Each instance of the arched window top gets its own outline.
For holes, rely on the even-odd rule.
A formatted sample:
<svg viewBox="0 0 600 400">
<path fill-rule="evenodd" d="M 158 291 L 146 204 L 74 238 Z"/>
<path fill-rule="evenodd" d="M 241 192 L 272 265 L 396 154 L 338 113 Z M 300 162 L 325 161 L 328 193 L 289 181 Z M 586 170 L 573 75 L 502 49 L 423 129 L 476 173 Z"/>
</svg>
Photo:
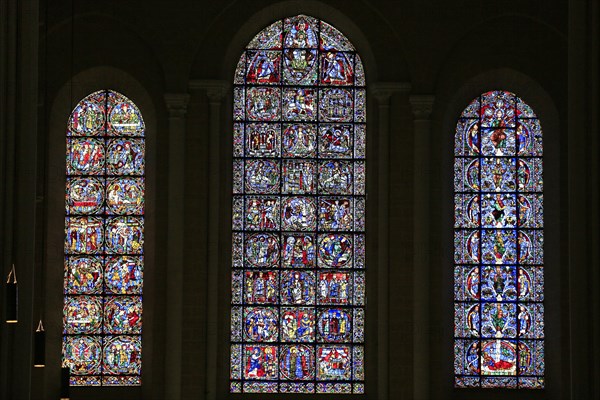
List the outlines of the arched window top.
<svg viewBox="0 0 600 400">
<path fill-rule="evenodd" d="M 542 131 L 538 118 L 529 105 L 513 93 L 505 91 L 490 91 L 483 94 L 475 99 L 463 110 L 457 126 L 455 141 L 455 156 L 537 156 L 542 157 Z"/>
<path fill-rule="evenodd" d="M 90 94 L 79 102 L 68 119 L 67 134 L 67 165 L 65 235 L 63 333 L 63 366 L 71 369 L 70 384 L 77 386 L 136 386 L 141 384 L 142 293 L 144 257 L 145 127 L 140 111 L 128 98 L 114 91 L 104 90 Z"/>
<path fill-rule="evenodd" d="M 487 127 L 514 127 L 518 118 L 537 118 L 531 107 L 513 93 L 506 91 L 489 91 L 481 95 L 472 101 L 465 109 L 461 115 L 461 118 L 483 118 L 482 126 Z"/>
<path fill-rule="evenodd" d="M 455 387 L 514 388 L 544 388 L 544 263 L 542 137 L 540 122 L 531 108 L 515 94 L 505 91 L 490 91 L 479 96 L 466 107 L 459 118 L 455 134 L 454 195 L 455 214 L 454 235 L 454 302 L 455 318 L 454 345 L 455 361 Z"/>
<path fill-rule="evenodd" d="M 240 58 L 235 73 L 234 84 L 251 84 L 318 85 L 365 86 L 365 80 L 362 62 L 354 47 L 346 37 L 335 28 L 323 21 L 304 15 L 299 15 L 275 22 L 260 32 L 251 40 L 246 49 L 255 51 L 245 52 Z M 268 68 L 272 68 L 274 73 L 269 73 Z M 336 74 L 327 74 L 328 70 Z"/>
<path fill-rule="evenodd" d="M 365 179 L 366 92 L 362 63 L 347 38 L 330 25 L 309 16 L 299 15 L 272 23 L 252 39 L 240 59 L 234 77 L 234 163 L 232 243 L 231 393 L 364 393 L 365 259 Z"/>
<path fill-rule="evenodd" d="M 133 102 L 123 95 L 117 92 L 110 90 L 101 90 L 93 93 L 87 96 L 79 102 L 72 112 L 69 119 L 68 130 L 68 136 L 144 136 L 145 130 L 144 121 L 138 108 Z"/>
</svg>

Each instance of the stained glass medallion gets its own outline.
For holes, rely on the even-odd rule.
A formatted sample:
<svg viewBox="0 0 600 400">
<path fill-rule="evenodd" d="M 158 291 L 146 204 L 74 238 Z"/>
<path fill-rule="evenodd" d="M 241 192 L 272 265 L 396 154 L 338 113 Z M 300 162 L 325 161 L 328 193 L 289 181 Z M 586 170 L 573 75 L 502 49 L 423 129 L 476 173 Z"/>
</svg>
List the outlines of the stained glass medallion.
<svg viewBox="0 0 600 400">
<path fill-rule="evenodd" d="M 492 91 L 483 94 L 471 102 L 463 112 L 457 124 L 455 135 L 454 190 L 455 219 L 454 226 L 454 370 L 456 387 L 507 388 L 520 388 L 539 389 L 544 387 L 544 297 L 542 139 L 540 122 L 530 107 L 514 94 L 506 91 Z"/>
<path fill-rule="evenodd" d="M 346 37 L 329 24 L 304 14 L 274 22 L 254 37 L 240 58 L 234 77 L 234 157 L 231 340 L 231 393 L 364 393 L 365 238 L 364 234 L 366 113 L 364 69 L 360 58 Z"/>
<path fill-rule="evenodd" d="M 70 384 L 74 386 L 139 386 L 141 382 L 141 339 L 143 315 L 142 298 L 144 254 L 144 207 L 145 127 L 139 108 L 122 94 L 108 90 L 94 92 L 79 102 L 69 118 L 67 133 L 67 166 L 65 236 L 63 335 L 62 365 L 71 369 Z"/>
</svg>

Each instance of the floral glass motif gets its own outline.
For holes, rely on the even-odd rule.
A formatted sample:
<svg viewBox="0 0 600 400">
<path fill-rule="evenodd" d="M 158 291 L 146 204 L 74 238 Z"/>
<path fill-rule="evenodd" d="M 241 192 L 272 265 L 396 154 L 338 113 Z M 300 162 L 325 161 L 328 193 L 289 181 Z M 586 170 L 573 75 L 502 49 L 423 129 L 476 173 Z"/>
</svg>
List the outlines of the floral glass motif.
<svg viewBox="0 0 600 400">
<path fill-rule="evenodd" d="M 539 120 L 529 106 L 513 93 L 502 91 L 490 91 L 473 100 L 463 112 L 456 126 L 454 154 L 454 202 L 455 206 L 454 241 L 454 355 L 455 388 L 515 388 L 540 389 L 545 387 L 544 368 L 544 309 L 542 131 Z"/>
<path fill-rule="evenodd" d="M 68 120 L 66 162 L 67 166 L 65 236 L 63 335 L 62 365 L 71 369 L 70 384 L 74 386 L 141 386 L 141 341 L 143 314 L 142 299 L 144 255 L 145 127 L 140 111 L 133 102 L 121 94 L 110 90 L 102 90 L 89 95 L 78 103 Z"/>
<path fill-rule="evenodd" d="M 230 392 L 235 393 L 303 393 L 364 394 L 365 238 L 365 187 L 366 99 L 364 69 L 359 56 L 347 38 L 331 25 L 307 15 L 296 15 L 273 23 L 256 35 L 241 56 L 234 75 L 232 285 L 230 376 Z M 105 204 L 96 198 L 91 184 L 89 209 Z M 135 209 L 137 205 L 128 200 L 120 209 Z M 129 158 L 126 165 L 137 165 L 135 158 Z M 512 172 L 516 178 L 518 167 L 516 163 Z M 129 191 L 119 196 L 127 200 Z M 105 206 L 111 210 L 115 207 L 110 202 Z M 530 277 L 539 271 L 527 271 Z M 528 132 L 535 128 L 528 124 Z"/>
</svg>

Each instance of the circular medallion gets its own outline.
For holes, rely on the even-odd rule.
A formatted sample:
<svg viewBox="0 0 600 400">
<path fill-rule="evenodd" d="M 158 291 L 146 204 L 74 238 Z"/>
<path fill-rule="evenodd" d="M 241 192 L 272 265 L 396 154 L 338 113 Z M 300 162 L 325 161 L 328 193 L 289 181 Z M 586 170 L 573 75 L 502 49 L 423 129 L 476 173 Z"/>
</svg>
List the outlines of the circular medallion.
<svg viewBox="0 0 600 400">
<path fill-rule="evenodd" d="M 282 224 L 284 230 L 294 230 L 305 231 L 314 230 L 316 227 L 316 208 L 314 199 L 307 197 L 292 197 L 284 200 L 282 208 Z"/>
<path fill-rule="evenodd" d="M 100 213 L 104 200 L 104 185 L 98 178 L 69 178 L 67 181 L 67 212 L 70 214 L 95 214 Z"/>
<path fill-rule="evenodd" d="M 247 339 L 256 342 L 272 342 L 278 340 L 278 323 L 277 312 L 275 309 L 256 307 L 257 308 L 245 309 L 244 312 L 244 329 Z"/>
<path fill-rule="evenodd" d="M 278 238 L 273 234 L 258 233 L 249 236 L 246 240 L 245 247 L 245 261 L 255 267 L 269 267 L 276 266 L 279 260 L 280 250 Z"/>
<path fill-rule="evenodd" d="M 301 344 L 297 344 L 293 345 L 285 345 L 281 347 L 279 361 L 280 359 L 280 373 L 284 379 L 295 380 L 306 380 L 313 379 L 315 374 L 315 361 L 314 348 Z"/>
<path fill-rule="evenodd" d="M 319 260 L 322 266 L 331 267 L 343 267 L 348 265 L 352 259 L 352 249 L 353 251 L 352 241 L 349 236 L 341 234 L 330 234 L 321 238 L 319 245 Z"/>
<path fill-rule="evenodd" d="M 272 193 L 279 189 L 279 166 L 276 162 L 268 160 L 259 159 L 257 160 L 248 160 L 246 163 L 246 170 L 245 174 L 246 190 L 250 193 Z"/>
<path fill-rule="evenodd" d="M 352 328 L 350 316 L 346 310 L 335 308 L 334 308 L 321 311 L 318 316 L 317 326 L 320 339 L 326 342 L 345 342 L 351 340 Z"/>
</svg>

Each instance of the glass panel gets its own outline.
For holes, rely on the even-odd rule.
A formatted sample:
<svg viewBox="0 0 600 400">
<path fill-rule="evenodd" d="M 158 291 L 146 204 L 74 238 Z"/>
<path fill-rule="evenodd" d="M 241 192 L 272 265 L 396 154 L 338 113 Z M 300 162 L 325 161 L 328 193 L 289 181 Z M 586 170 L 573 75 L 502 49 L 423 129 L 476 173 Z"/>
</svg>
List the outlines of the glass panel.
<svg viewBox="0 0 600 400">
<path fill-rule="evenodd" d="M 284 39 L 283 41 L 284 47 L 299 48 L 316 48 L 318 44 L 318 40 L 317 36 L 318 32 L 318 22 L 315 18 L 304 15 L 298 15 L 298 16 L 284 19 Z"/>
<path fill-rule="evenodd" d="M 355 85 L 358 86 L 365 86 L 366 82 L 365 81 L 365 74 L 363 65 L 360 56 L 357 54 L 355 54 Z"/>
<path fill-rule="evenodd" d="M 310 88 L 284 88 L 283 90 L 282 119 L 288 121 L 316 121 L 317 90 Z"/>
<path fill-rule="evenodd" d="M 355 49 L 354 48 L 348 39 L 339 31 L 328 23 L 321 21 L 320 27 L 321 27 L 320 37 L 321 39 L 321 50 L 351 51 Z"/>
<path fill-rule="evenodd" d="M 66 336 L 63 342 L 63 367 L 69 367 L 72 375 L 92 375 L 101 373 L 101 365 L 102 351 L 101 338 L 97 336 Z"/>
<path fill-rule="evenodd" d="M 78 103 L 71 114 L 68 123 L 68 136 L 103 136 L 106 122 L 106 92 L 100 91 L 90 95 Z"/>
<path fill-rule="evenodd" d="M 282 380 L 310 380 L 314 379 L 315 373 L 315 349 L 311 346 L 300 344 L 292 344 L 290 345 L 282 345 L 280 353 L 280 374 Z"/>
<path fill-rule="evenodd" d="M 67 138 L 67 175 L 104 175 L 105 151 L 104 140 L 95 138 Z"/>
<path fill-rule="evenodd" d="M 321 62 L 320 69 L 321 73 L 320 80 L 320 85 L 352 85 L 354 82 L 354 53 L 349 53 L 328 51 L 321 53 Z"/>
<path fill-rule="evenodd" d="M 272 50 L 281 49 L 282 44 L 281 40 L 282 34 L 282 21 L 277 21 L 264 29 L 259 33 L 252 39 L 247 47 L 249 49 L 265 49 Z"/>
<path fill-rule="evenodd" d="M 104 279 L 103 262 L 102 257 L 96 256 L 72 256 L 65 259 L 65 278 L 64 282 L 65 290 L 65 294 L 97 294 L 101 293 Z"/>
<path fill-rule="evenodd" d="M 255 36 L 239 59 L 234 78 L 232 245 L 230 392 L 235 393 L 364 393 L 364 353 L 366 289 L 365 276 L 366 119 L 365 73 L 362 63 L 348 39 L 332 26 L 309 16 L 299 15 L 273 23 Z M 479 186 L 479 167 L 477 163 L 474 176 Z M 479 219 L 480 208 L 477 202 L 476 214 Z M 472 246 L 480 240 L 472 237 Z"/>
<path fill-rule="evenodd" d="M 276 84 L 280 82 L 281 78 L 281 53 L 277 51 L 250 51 L 247 53 L 248 59 L 248 63 L 246 77 L 246 84 Z"/>
<path fill-rule="evenodd" d="M 144 136 L 145 126 L 139 110 L 131 101 L 124 96 L 118 93 L 109 90 L 107 93 L 108 98 L 107 101 L 108 114 L 107 119 L 107 134 L 111 136 Z"/>
<path fill-rule="evenodd" d="M 354 102 L 353 95 L 353 91 L 349 89 L 335 88 L 331 88 L 329 89 L 321 89 L 319 95 L 319 115 L 320 121 L 327 122 L 349 122 L 353 121 Z"/>
<path fill-rule="evenodd" d="M 472 101 L 461 115 L 455 131 L 454 192 L 455 219 L 454 226 L 454 314 L 455 388 L 544 388 L 544 322 L 543 225 L 542 132 L 540 123 L 530 107 L 512 93 L 503 91 L 490 91 Z"/>
<path fill-rule="evenodd" d="M 283 52 L 284 65 L 283 78 L 285 84 L 294 85 L 317 85 L 318 62 L 317 58 L 318 54 L 317 50 L 303 49 L 285 49 Z"/>
<path fill-rule="evenodd" d="M 145 126 L 139 109 L 126 97 L 114 91 L 99 91 L 88 96 L 77 105 L 69 118 L 67 137 L 67 170 L 65 208 L 65 240 L 63 334 L 63 366 L 71 368 L 71 386 L 141 386 L 141 354 L 143 265 L 145 172 Z"/>
<path fill-rule="evenodd" d="M 315 313 L 314 308 L 302 307 L 285 307 L 282 308 L 281 321 L 281 341 L 286 342 L 314 342 L 315 336 Z"/>
<path fill-rule="evenodd" d="M 285 124 L 283 132 L 283 156 L 286 157 L 303 158 L 314 157 L 316 148 L 316 128 L 314 125 L 306 124 Z"/>
</svg>

